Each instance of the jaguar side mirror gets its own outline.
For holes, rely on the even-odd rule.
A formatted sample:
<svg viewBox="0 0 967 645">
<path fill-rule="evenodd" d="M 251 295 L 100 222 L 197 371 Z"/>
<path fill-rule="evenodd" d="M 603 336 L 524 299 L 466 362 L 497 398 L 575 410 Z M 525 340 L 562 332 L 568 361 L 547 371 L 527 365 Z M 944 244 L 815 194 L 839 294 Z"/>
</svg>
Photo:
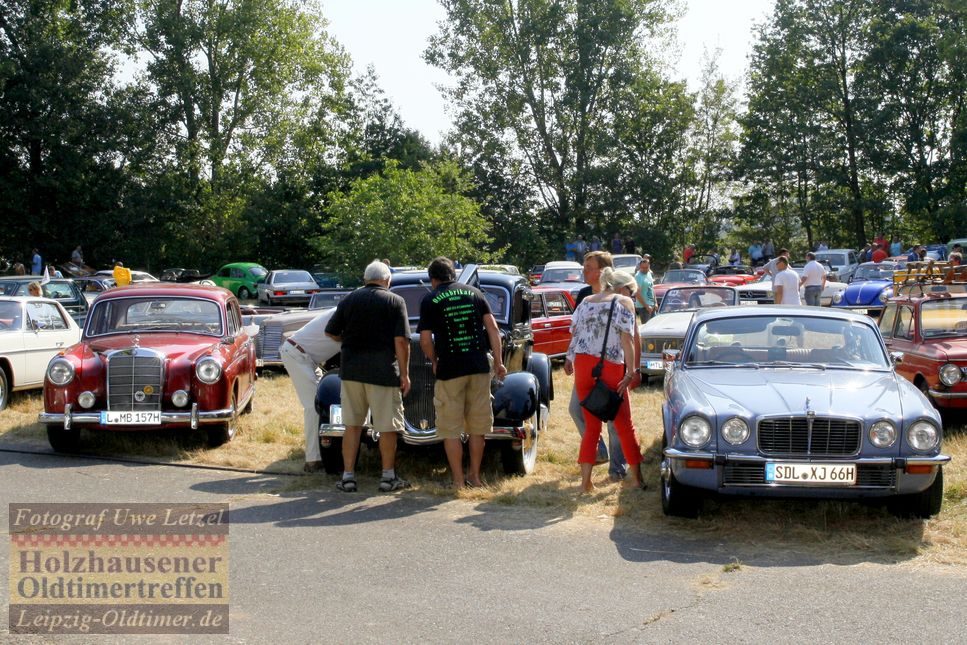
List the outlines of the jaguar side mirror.
<svg viewBox="0 0 967 645">
<path fill-rule="evenodd" d="M 662 360 L 666 363 L 673 363 L 677 361 L 681 350 L 673 349 L 667 349 L 662 352 Z"/>
</svg>

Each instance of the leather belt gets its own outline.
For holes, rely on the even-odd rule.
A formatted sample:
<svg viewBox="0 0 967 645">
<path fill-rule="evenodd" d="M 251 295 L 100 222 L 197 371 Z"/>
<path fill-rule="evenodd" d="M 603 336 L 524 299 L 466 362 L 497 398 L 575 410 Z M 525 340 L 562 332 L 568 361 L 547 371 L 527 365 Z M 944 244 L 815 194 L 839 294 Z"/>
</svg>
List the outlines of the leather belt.
<svg viewBox="0 0 967 645">
<path fill-rule="evenodd" d="M 304 354 L 307 354 L 306 350 L 303 348 L 296 342 L 291 338 L 287 338 L 286 341 L 287 342 L 294 346 L 297 350 Z"/>
</svg>

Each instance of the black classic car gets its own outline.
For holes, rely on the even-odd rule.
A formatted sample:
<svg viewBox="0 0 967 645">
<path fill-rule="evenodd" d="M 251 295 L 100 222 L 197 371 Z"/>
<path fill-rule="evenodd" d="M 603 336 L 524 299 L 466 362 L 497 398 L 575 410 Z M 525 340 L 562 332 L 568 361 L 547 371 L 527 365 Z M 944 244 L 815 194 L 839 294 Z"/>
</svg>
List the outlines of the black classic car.
<svg viewBox="0 0 967 645">
<path fill-rule="evenodd" d="M 500 442 L 502 466 L 507 474 L 529 474 L 535 469 L 538 440 L 547 426 L 553 391 L 549 358 L 544 354 L 534 352 L 530 320 L 532 295 L 526 276 L 479 270 L 472 264 L 462 270 L 457 281 L 478 287 L 487 295 L 502 338 L 503 362 L 509 372 L 503 382 L 492 382 L 494 425 L 487 442 Z M 400 438 L 407 445 L 422 445 L 438 443 L 443 440 L 437 435 L 433 400 L 435 380 L 431 365 L 422 352 L 419 335 L 415 330 L 419 321 L 420 303 L 431 288 L 426 270 L 393 273 L 390 290 L 402 296 L 406 303 L 412 333 L 409 369 L 412 389 L 404 399 L 404 430 Z M 316 406 L 320 416 L 320 438 L 323 462 L 328 473 L 337 473 L 342 471 L 341 441 L 345 428 L 341 421 L 340 380 L 337 369 L 324 374 L 317 391 Z M 363 440 L 375 442 L 377 433 L 367 426 Z"/>
</svg>

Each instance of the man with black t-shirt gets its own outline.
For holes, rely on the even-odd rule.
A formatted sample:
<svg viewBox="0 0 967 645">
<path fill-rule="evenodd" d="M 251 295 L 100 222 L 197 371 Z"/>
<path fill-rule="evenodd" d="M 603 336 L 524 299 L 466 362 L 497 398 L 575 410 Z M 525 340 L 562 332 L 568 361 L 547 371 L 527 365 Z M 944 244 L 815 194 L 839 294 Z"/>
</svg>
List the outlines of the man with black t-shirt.
<svg viewBox="0 0 967 645">
<path fill-rule="evenodd" d="M 340 301 L 324 332 L 331 338 L 341 342 L 341 412 L 345 428 L 342 450 L 345 471 L 336 488 L 345 492 L 355 492 L 357 488 L 354 472 L 364 421 L 371 410 L 374 429 L 380 433 L 379 442 L 383 470 L 379 490 L 383 492 L 395 491 L 410 485 L 395 473 L 395 458 L 398 433 L 403 431 L 403 398 L 410 389 L 408 370 L 410 349 L 408 320 L 405 302 L 400 296 L 389 291 L 391 272 L 387 265 L 376 259 L 365 268 L 364 277 L 365 286 L 356 290 Z"/>
<path fill-rule="evenodd" d="M 485 294 L 469 285 L 455 283 L 456 275 L 453 263 L 445 257 L 438 257 L 427 267 L 433 289 L 421 302 L 419 329 L 422 351 L 431 362 L 436 379 L 434 398 L 438 435 L 442 436 L 455 487 L 481 486 L 480 470 L 485 444 L 485 436 L 493 428 L 493 416 L 490 393 L 491 371 L 488 348 L 492 354 L 493 370 L 499 379 L 507 374 L 503 364 L 499 331 Z M 463 451 L 460 439 L 461 432 L 469 435 L 470 465 L 465 479 L 462 465 Z"/>
</svg>

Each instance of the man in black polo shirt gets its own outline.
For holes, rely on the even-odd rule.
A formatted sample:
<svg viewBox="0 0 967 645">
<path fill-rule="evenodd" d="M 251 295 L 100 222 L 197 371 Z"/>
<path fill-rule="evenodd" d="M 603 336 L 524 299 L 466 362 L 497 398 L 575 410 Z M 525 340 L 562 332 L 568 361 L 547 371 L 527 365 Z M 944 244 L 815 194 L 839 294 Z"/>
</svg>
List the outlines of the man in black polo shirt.
<svg viewBox="0 0 967 645">
<path fill-rule="evenodd" d="M 433 290 L 425 296 L 421 304 L 419 330 L 422 350 L 432 364 L 436 379 L 434 397 L 438 436 L 442 436 L 455 487 L 481 486 L 480 470 L 485 444 L 485 437 L 493 428 L 493 416 L 490 393 L 491 367 L 487 351 L 491 350 L 494 371 L 499 379 L 507 375 L 502 360 L 499 330 L 486 297 L 480 290 L 468 285 L 455 283 L 456 276 L 453 263 L 445 257 L 438 257 L 429 264 L 428 272 Z M 459 436 L 464 432 L 469 435 L 470 467 L 465 480 L 462 464 L 463 450 Z"/>
<path fill-rule="evenodd" d="M 379 442 L 383 470 L 379 490 L 385 493 L 407 487 L 409 483 L 395 473 L 397 434 L 403 430 L 403 410 L 402 397 L 408 393 L 410 386 L 408 368 L 410 348 L 408 319 L 404 299 L 388 290 L 391 278 L 390 268 L 380 261 L 374 261 L 365 268 L 364 285 L 340 301 L 325 331 L 328 336 L 341 343 L 341 409 L 345 430 L 342 449 L 345 470 L 337 488 L 345 492 L 356 492 L 357 486 L 353 470 L 358 452 L 364 421 L 371 410 L 374 429 L 380 433 Z"/>
</svg>

